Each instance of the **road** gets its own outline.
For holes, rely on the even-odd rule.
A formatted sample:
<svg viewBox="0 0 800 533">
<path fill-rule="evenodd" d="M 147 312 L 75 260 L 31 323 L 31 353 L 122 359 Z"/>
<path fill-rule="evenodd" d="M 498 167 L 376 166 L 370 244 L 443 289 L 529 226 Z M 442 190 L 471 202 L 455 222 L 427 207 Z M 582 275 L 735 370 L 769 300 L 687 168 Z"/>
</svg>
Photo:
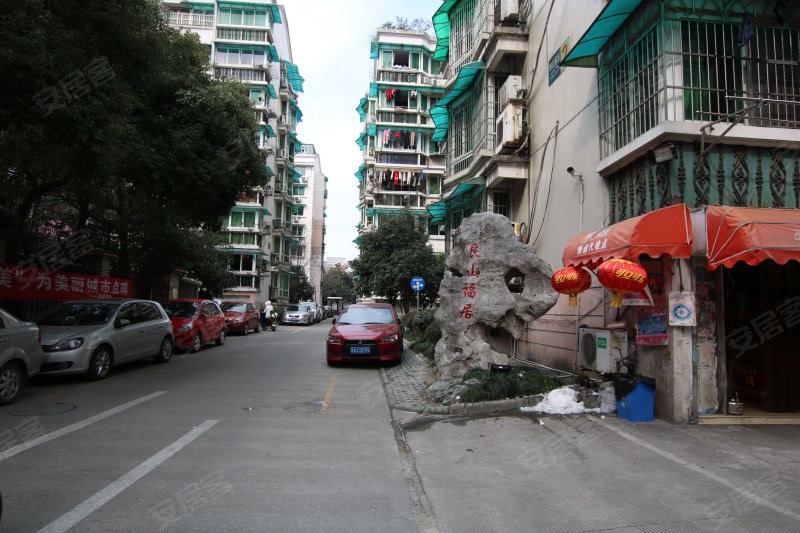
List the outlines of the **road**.
<svg viewBox="0 0 800 533">
<path fill-rule="evenodd" d="M 418 530 L 380 376 L 376 368 L 328 368 L 324 360 L 324 340 L 331 321 L 308 327 L 282 326 L 276 331 L 229 338 L 223 347 L 208 345 L 196 354 L 178 354 L 165 366 L 145 361 L 113 369 L 109 379 L 92 383 L 79 378 L 35 378 L 16 403 L 0 410 L 0 489 L 5 503 L 0 532 L 270 531 L 326 531 L 405 532 Z"/>
</svg>

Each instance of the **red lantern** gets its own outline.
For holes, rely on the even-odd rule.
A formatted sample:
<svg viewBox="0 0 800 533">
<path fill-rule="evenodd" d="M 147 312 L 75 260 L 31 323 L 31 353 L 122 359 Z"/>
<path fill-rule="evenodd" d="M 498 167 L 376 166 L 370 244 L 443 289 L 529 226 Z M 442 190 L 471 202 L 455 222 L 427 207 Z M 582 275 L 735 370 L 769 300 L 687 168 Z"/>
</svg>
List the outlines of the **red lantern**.
<svg viewBox="0 0 800 533">
<path fill-rule="evenodd" d="M 646 272 L 642 266 L 632 261 L 624 259 L 609 259 L 601 264 L 597 269 L 597 276 L 601 284 L 613 292 L 614 294 L 611 304 L 612 307 L 621 307 L 623 294 L 633 292 L 641 292 L 647 285 L 647 276 Z"/>
<path fill-rule="evenodd" d="M 551 285 L 559 293 L 569 295 L 569 306 L 577 306 L 577 295 L 590 287 L 591 283 L 591 276 L 589 272 L 583 268 L 567 267 L 556 271 L 551 278 Z"/>
</svg>

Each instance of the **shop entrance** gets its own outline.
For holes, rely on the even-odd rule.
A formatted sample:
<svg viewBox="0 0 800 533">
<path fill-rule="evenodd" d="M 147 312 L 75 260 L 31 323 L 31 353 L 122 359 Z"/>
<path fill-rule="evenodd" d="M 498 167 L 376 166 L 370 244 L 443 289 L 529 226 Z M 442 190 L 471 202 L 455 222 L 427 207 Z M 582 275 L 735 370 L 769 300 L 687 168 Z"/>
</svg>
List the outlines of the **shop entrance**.
<svg viewBox="0 0 800 533">
<path fill-rule="evenodd" d="M 723 271 L 724 309 L 727 391 L 728 399 L 737 396 L 745 403 L 745 414 L 793 413 L 800 412 L 800 315 L 800 264 L 792 260 L 782 266 L 772 261 L 765 261 L 754 267 L 741 262 Z"/>
</svg>

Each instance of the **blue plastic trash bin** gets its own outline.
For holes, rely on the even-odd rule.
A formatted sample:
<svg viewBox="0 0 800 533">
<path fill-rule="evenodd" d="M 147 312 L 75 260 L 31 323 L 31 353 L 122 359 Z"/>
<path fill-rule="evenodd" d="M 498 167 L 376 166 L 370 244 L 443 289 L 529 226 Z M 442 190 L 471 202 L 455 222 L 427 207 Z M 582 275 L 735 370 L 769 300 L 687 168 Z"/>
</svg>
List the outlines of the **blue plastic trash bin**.
<svg viewBox="0 0 800 533">
<path fill-rule="evenodd" d="M 654 420 L 654 385 L 652 380 L 648 379 L 640 379 L 632 391 L 621 398 L 617 399 L 617 414 L 621 417 L 633 422 L 645 422 Z"/>
</svg>

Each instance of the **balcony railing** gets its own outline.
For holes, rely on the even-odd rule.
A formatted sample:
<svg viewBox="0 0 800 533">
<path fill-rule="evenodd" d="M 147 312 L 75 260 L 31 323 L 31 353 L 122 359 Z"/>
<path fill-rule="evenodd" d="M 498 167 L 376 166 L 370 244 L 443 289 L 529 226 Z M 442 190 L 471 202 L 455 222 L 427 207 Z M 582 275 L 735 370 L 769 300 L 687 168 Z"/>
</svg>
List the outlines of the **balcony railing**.
<svg viewBox="0 0 800 533">
<path fill-rule="evenodd" d="M 213 14 L 171 11 L 168 16 L 168 23 L 173 25 L 184 26 L 207 27 L 213 27 L 214 19 Z"/>
</svg>

